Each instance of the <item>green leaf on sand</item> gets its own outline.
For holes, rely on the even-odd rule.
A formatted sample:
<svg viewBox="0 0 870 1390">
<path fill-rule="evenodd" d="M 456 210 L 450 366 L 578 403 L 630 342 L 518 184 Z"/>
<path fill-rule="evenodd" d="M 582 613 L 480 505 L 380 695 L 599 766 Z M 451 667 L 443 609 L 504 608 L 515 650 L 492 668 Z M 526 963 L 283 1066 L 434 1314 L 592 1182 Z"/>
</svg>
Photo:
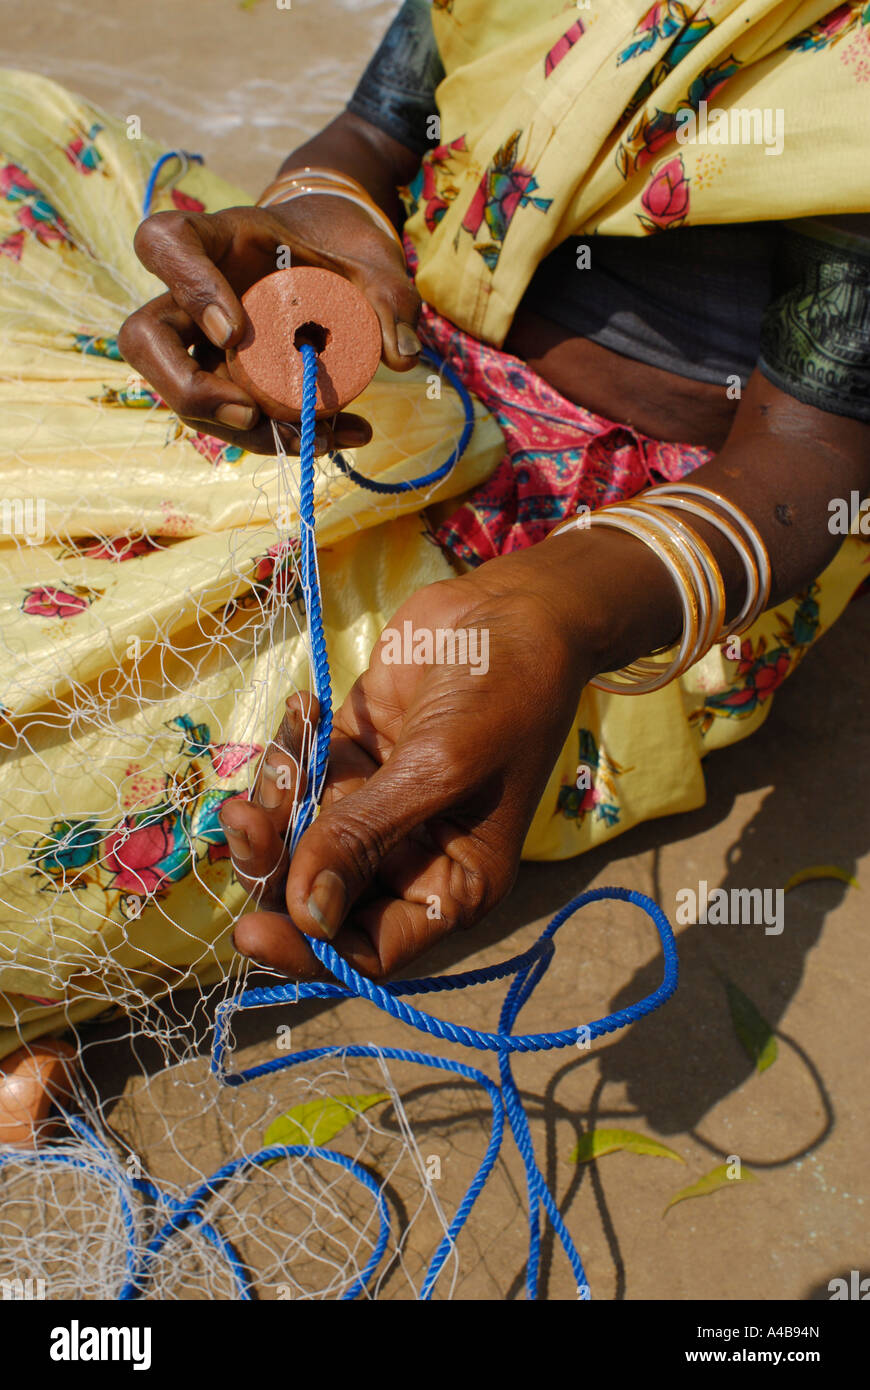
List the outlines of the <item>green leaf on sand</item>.
<svg viewBox="0 0 870 1390">
<path fill-rule="evenodd" d="M 804 868 L 791 876 L 784 887 L 784 891 L 788 892 L 805 882 L 828 879 L 835 879 L 860 890 L 860 885 L 855 877 L 846 870 L 837 865 L 812 865 Z"/>
<path fill-rule="evenodd" d="M 729 1176 L 729 1170 L 733 1165 L 728 1163 L 720 1165 L 691 1185 L 680 1190 L 671 1199 L 664 1210 L 663 1215 L 675 1204 L 687 1199 L 709 1195 L 724 1187 L 756 1179 L 751 1171 L 741 1168 L 737 1174 Z"/>
<path fill-rule="evenodd" d="M 774 1063 L 778 1054 L 777 1041 L 771 1026 L 753 1003 L 732 981 L 724 979 L 732 1021 L 739 1040 L 758 1071 L 762 1072 Z"/>
<path fill-rule="evenodd" d="M 613 1152 L 626 1151 L 642 1155 L 668 1158 L 684 1163 L 682 1157 L 670 1148 L 642 1134 L 627 1130 L 615 1129 L 595 1129 L 581 1136 L 580 1141 L 570 1156 L 572 1161 L 579 1163 L 586 1162 Z"/>
<path fill-rule="evenodd" d="M 264 1134 L 264 1145 L 307 1145 L 324 1146 L 358 1116 L 376 1104 L 390 1099 L 389 1093 L 376 1093 L 367 1095 L 339 1096 L 319 1099 L 299 1104 L 273 1121 Z"/>
</svg>

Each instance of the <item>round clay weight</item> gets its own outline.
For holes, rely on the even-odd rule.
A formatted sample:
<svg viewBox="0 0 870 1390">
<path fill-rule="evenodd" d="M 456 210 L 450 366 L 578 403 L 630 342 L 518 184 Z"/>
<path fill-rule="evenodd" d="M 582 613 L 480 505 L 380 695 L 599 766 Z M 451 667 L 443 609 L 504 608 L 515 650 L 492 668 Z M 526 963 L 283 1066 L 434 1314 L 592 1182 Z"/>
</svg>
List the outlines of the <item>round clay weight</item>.
<svg viewBox="0 0 870 1390">
<path fill-rule="evenodd" d="M 77 1053 L 75 1048 L 64 1040 L 48 1038 L 21 1048 L 5 1059 L 0 1070 L 0 1144 L 31 1145 L 38 1130 L 46 1138 L 50 1127 L 45 1123 L 53 1102 L 57 1100 L 69 1100 L 73 1089 L 73 1075 Z"/>
<path fill-rule="evenodd" d="M 236 348 L 227 351 L 227 365 L 231 378 L 248 392 L 270 417 L 280 420 L 299 420 L 302 406 L 303 360 L 300 348 L 305 341 L 312 344 L 318 353 L 317 394 L 317 418 L 330 417 L 357 397 L 370 382 L 381 358 L 381 332 L 378 318 L 364 294 L 342 276 L 316 267 L 294 267 L 274 272 L 254 284 L 241 298 L 246 317 L 245 333 Z"/>
</svg>

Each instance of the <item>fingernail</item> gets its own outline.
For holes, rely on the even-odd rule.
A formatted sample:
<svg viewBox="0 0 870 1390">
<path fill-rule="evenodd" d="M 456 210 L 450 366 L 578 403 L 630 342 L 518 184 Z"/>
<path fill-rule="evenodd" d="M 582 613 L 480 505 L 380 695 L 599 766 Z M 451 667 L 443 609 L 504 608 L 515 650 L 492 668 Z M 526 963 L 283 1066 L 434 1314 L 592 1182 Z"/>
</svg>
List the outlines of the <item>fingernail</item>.
<svg viewBox="0 0 870 1390">
<path fill-rule="evenodd" d="M 209 304 L 203 312 L 202 323 L 206 333 L 215 346 L 220 348 L 225 346 L 233 331 L 232 324 L 222 309 L 216 304 Z"/>
<path fill-rule="evenodd" d="M 247 861 L 252 857 L 253 851 L 248 837 L 245 832 L 224 826 L 224 830 L 233 860 L 241 862 Z"/>
<path fill-rule="evenodd" d="M 331 870 L 323 870 L 316 877 L 307 905 L 307 909 L 311 917 L 326 934 L 329 939 L 333 939 L 339 930 L 345 909 L 346 895 L 344 884 L 340 877 Z"/>
<path fill-rule="evenodd" d="M 315 448 L 315 452 L 319 454 L 327 452 L 329 448 L 329 440 L 327 435 L 316 435 L 314 443 Z"/>
<path fill-rule="evenodd" d="M 262 776 L 259 787 L 259 799 L 262 806 L 267 809 L 276 809 L 284 800 L 288 790 L 287 786 L 281 786 L 278 781 L 279 771 L 283 769 L 283 765 L 275 765 L 267 761 L 262 765 Z"/>
<path fill-rule="evenodd" d="M 254 422 L 256 412 L 253 408 L 239 404 L 226 404 L 219 407 L 215 413 L 215 420 L 233 429 L 245 430 L 251 428 Z"/>
<path fill-rule="evenodd" d="M 399 353 L 404 356 L 410 356 L 417 355 L 421 350 L 422 345 L 415 331 L 407 324 L 400 321 L 397 325 L 397 342 Z"/>
</svg>

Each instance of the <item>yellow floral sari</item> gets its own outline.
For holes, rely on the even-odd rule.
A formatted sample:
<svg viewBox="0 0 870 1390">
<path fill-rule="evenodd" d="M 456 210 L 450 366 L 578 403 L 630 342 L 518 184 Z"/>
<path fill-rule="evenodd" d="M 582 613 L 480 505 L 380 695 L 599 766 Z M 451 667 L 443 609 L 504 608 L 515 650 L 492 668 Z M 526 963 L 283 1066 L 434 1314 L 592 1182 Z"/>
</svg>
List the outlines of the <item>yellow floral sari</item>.
<svg viewBox="0 0 870 1390">
<path fill-rule="evenodd" d="M 548 252 L 572 234 L 645 235 L 676 226 L 867 211 L 867 187 L 857 168 L 870 139 L 870 108 L 866 88 L 870 46 L 870 4 L 783 0 L 616 0 L 584 6 L 553 0 L 434 0 L 433 24 L 446 75 L 437 92 L 441 143 L 424 157 L 431 184 L 430 198 L 406 225 L 420 260 L 417 283 L 423 298 L 472 335 L 499 346 L 535 269 Z"/>
</svg>

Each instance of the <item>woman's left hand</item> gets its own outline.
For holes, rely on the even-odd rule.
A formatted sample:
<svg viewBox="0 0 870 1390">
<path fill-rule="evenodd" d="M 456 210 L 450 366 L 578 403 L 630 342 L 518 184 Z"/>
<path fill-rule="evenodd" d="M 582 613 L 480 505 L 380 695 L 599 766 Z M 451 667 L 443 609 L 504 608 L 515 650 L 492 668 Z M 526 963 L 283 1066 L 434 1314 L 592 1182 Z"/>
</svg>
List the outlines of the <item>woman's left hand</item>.
<svg viewBox="0 0 870 1390">
<path fill-rule="evenodd" d="M 251 801 L 232 799 L 221 812 L 237 874 L 259 902 L 234 928 L 239 951 L 294 978 L 325 976 L 305 937 L 328 939 L 353 967 L 375 979 L 387 978 L 455 929 L 472 927 L 508 892 L 514 881 L 525 837 L 554 764 L 571 729 L 582 687 L 595 671 L 593 644 L 583 641 L 583 608 L 566 582 L 564 540 L 494 560 L 472 573 L 424 588 L 401 606 L 385 631 L 399 634 L 392 643 L 382 634 L 367 668 L 337 712 L 320 815 L 302 837 L 289 865 L 284 838 L 294 805 L 302 793 L 297 770 L 306 763 L 317 705 L 310 696 L 294 697 L 262 767 Z M 415 664 L 402 649 L 406 625 L 415 633 L 473 633 L 467 664 Z"/>
</svg>

